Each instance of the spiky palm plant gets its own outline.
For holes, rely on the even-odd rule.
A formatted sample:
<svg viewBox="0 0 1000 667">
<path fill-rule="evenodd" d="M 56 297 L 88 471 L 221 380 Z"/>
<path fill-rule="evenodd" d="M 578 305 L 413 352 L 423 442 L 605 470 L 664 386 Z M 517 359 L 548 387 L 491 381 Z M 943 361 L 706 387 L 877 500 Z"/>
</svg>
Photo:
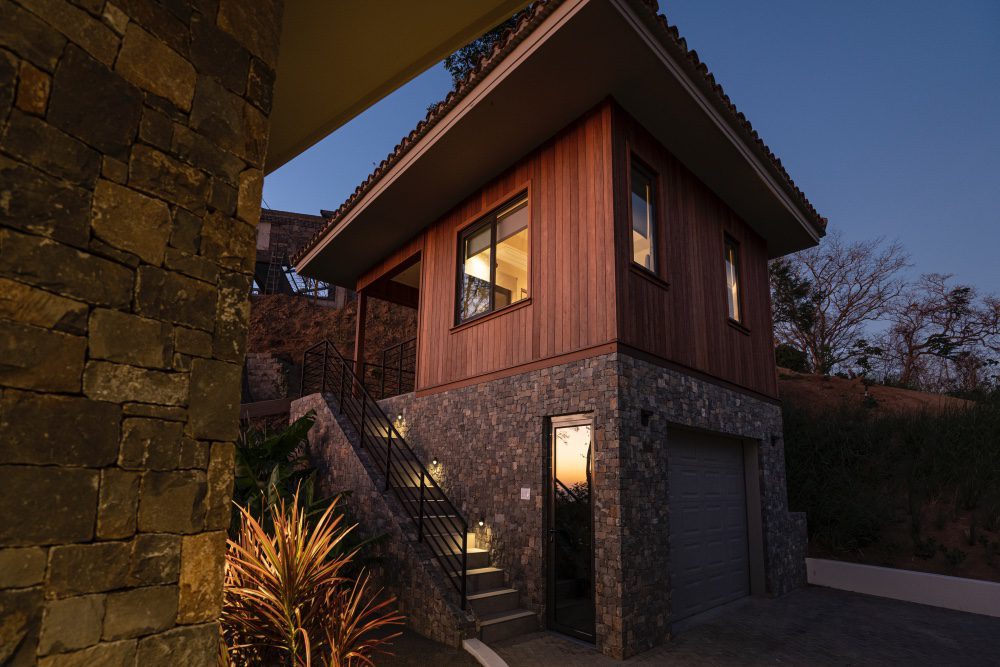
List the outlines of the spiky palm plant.
<svg viewBox="0 0 1000 667">
<path fill-rule="evenodd" d="M 343 527 L 343 515 L 335 512 L 336 499 L 311 526 L 296 496 L 287 503 L 283 500 L 269 510 L 274 530 L 270 535 L 250 512 L 240 508 L 241 525 L 236 539 L 228 541 L 222 625 L 229 660 L 236 665 L 268 665 L 348 667 L 374 664 L 371 657 L 401 633 L 383 637 L 372 637 L 373 631 L 402 623 L 403 617 L 391 609 L 396 598 L 375 602 L 381 591 L 371 592 L 369 575 L 364 574 L 353 580 L 344 575 L 357 550 L 345 551 L 337 547 L 355 526 Z"/>
</svg>

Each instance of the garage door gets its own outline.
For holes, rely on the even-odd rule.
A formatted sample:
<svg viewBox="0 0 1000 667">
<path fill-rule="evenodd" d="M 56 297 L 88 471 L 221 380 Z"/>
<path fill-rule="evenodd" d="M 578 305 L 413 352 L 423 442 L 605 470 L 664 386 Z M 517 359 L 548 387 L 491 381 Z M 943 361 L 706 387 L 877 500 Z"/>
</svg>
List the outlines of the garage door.
<svg viewBox="0 0 1000 667">
<path fill-rule="evenodd" d="M 668 434 L 670 523 L 670 556 L 673 621 L 679 620 L 750 594 L 746 496 L 742 445 L 739 441 L 723 437 L 675 429 Z"/>
</svg>

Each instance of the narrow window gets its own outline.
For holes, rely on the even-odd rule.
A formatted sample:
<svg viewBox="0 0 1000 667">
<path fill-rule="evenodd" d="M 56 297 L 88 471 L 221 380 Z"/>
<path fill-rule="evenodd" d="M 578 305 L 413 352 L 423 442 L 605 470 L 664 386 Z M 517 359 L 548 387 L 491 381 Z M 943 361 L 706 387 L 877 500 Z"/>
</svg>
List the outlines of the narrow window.
<svg viewBox="0 0 1000 667">
<path fill-rule="evenodd" d="M 633 159 L 631 169 L 632 261 L 655 273 L 657 269 L 656 252 L 656 227 L 654 182 L 653 177 Z"/>
<path fill-rule="evenodd" d="M 737 242 L 726 236 L 725 243 L 725 255 L 726 287 L 729 319 L 742 323 L 742 297 L 740 280 L 739 249 Z"/>
<path fill-rule="evenodd" d="M 460 236 L 458 295 L 456 319 L 458 323 L 466 321 L 523 300 L 528 297 L 528 260 L 529 252 L 527 195 L 520 195 L 473 225 Z"/>
</svg>

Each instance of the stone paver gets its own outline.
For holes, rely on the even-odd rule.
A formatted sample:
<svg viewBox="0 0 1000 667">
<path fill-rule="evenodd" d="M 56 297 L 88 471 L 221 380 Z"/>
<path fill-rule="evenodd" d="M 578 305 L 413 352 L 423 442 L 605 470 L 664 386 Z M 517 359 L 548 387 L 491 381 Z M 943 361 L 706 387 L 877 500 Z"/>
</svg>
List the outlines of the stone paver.
<svg viewBox="0 0 1000 667">
<path fill-rule="evenodd" d="M 624 664 L 718 666 L 753 665 L 1000 665 L 1000 619 L 816 587 L 805 587 L 779 599 L 746 599 L 709 614 L 704 621 L 679 633 L 674 641 L 629 659 Z M 598 667 L 623 664 L 598 654 L 592 647 L 551 633 L 536 633 L 500 642 L 491 646 L 511 667 L 560 666 Z"/>
<path fill-rule="evenodd" d="M 380 654 L 376 655 L 374 660 L 377 667 L 478 667 L 478 662 L 462 648 L 455 648 L 435 642 L 407 629 L 403 631 L 403 635 L 393 641 L 387 649 L 392 655 Z"/>
</svg>

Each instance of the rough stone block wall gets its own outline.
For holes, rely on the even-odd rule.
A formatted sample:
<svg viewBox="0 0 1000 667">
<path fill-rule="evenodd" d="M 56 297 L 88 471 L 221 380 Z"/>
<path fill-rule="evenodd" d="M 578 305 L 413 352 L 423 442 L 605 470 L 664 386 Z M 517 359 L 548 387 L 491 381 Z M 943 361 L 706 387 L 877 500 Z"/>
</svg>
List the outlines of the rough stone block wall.
<svg viewBox="0 0 1000 667">
<path fill-rule="evenodd" d="M 607 654 L 621 659 L 665 642 L 670 634 L 669 527 L 667 439 L 668 425 L 690 426 L 757 441 L 759 448 L 767 589 L 776 596 L 805 583 L 805 516 L 787 511 L 780 406 L 623 354 L 610 354 L 417 398 L 409 394 L 380 401 L 389 416 L 403 415 L 406 439 L 427 462 L 436 457 L 442 465 L 432 472 L 470 520 L 486 519 L 482 535 L 497 566 L 506 569 L 525 606 L 543 614 L 545 606 L 544 498 L 549 444 L 544 435 L 547 417 L 580 412 L 593 414 L 595 446 L 594 500 L 595 588 L 598 648 Z M 521 487 L 531 488 L 531 501 L 520 500 Z M 642 411 L 651 413 L 647 426 L 642 426 Z"/>
<path fill-rule="evenodd" d="M 765 576 L 768 595 L 781 595 L 805 583 L 805 514 L 788 512 L 783 452 L 781 406 L 677 371 L 624 355 L 619 356 L 622 451 L 622 551 L 626 554 L 623 585 L 630 615 L 626 643 L 635 653 L 663 643 L 670 631 L 670 586 L 668 569 L 670 512 L 668 497 L 669 462 L 667 448 L 671 426 L 695 428 L 757 442 L 763 530 Z M 647 426 L 643 426 L 643 411 L 647 412 Z"/>
<path fill-rule="evenodd" d="M 417 542 L 416 531 L 391 492 L 387 493 L 376 481 L 382 479 L 372 468 L 365 452 L 360 452 L 353 447 L 345 434 L 351 427 L 338 421 L 321 395 L 313 394 L 292 402 L 291 419 L 297 419 L 312 409 L 316 414 L 316 421 L 309 434 L 309 454 L 320 470 L 321 494 L 331 495 L 345 491 L 351 492 L 344 500 L 349 507 L 351 520 L 356 521 L 366 536 L 385 535 L 384 539 L 371 546 L 370 554 L 381 559 L 381 566 L 376 568 L 377 581 L 399 597 L 399 611 L 405 615 L 407 624 L 422 635 L 451 646 L 459 646 L 462 640 L 474 635 L 475 625 L 472 617 L 457 606 L 458 597 L 451 583 L 447 581 L 438 563 L 424 545 Z"/>
<path fill-rule="evenodd" d="M 0 665 L 81 665 L 85 664 L 208 665 L 216 660 L 224 538 L 228 519 L 240 385 L 267 132 L 281 18 L 281 0 L 3 0 L 0 4 L 0 434 Z"/>
<path fill-rule="evenodd" d="M 257 353 L 251 352 L 246 354 L 246 370 L 248 386 L 253 401 L 263 401 L 289 397 L 290 379 L 294 370 L 291 363 L 269 353 Z M 293 392 L 297 392 L 299 388 L 295 386 Z"/>
<path fill-rule="evenodd" d="M 623 657 L 626 653 L 621 594 L 622 564 L 620 504 L 618 377 L 616 355 L 605 355 L 418 398 L 408 394 L 380 401 L 389 416 L 404 415 L 406 439 L 427 463 L 436 457 L 441 465 L 431 471 L 472 524 L 483 518 L 486 526 L 477 533 L 477 544 L 490 548 L 493 564 L 506 570 L 512 586 L 520 590 L 522 606 L 542 614 L 546 605 L 543 508 L 549 445 L 544 436 L 547 416 L 591 412 L 594 420 L 594 509 L 597 607 L 596 630 L 599 649 L 611 656 Z M 523 487 L 530 489 L 530 500 L 520 500 Z"/>
</svg>

